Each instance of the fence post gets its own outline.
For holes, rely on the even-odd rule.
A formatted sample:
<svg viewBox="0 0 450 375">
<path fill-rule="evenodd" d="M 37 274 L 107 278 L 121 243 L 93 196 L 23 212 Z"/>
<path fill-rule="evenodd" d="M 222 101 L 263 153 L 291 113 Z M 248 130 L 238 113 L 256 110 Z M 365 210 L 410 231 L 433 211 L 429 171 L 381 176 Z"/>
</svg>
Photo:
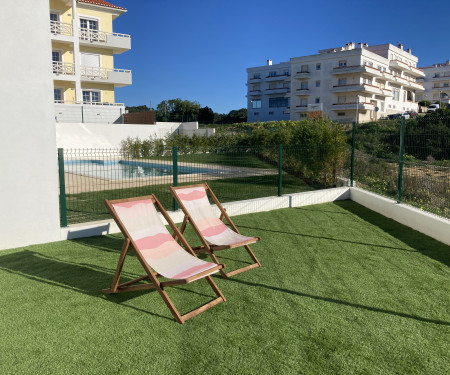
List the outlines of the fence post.
<svg viewBox="0 0 450 375">
<path fill-rule="evenodd" d="M 401 116 L 401 121 L 400 142 L 399 161 L 398 182 L 398 196 L 397 203 L 401 203 L 402 201 L 402 188 L 403 162 L 404 144 L 405 122 L 405 117 Z"/>
<path fill-rule="evenodd" d="M 175 145 L 173 148 L 173 186 L 178 186 L 178 172 L 177 153 L 177 148 Z M 176 200 L 174 198 L 173 201 L 173 210 L 176 211 L 178 210 L 178 205 Z"/>
<path fill-rule="evenodd" d="M 279 153 L 278 172 L 278 196 L 282 196 L 282 154 L 283 146 L 281 143 L 279 146 Z"/>
<path fill-rule="evenodd" d="M 64 148 L 58 148 L 59 183 L 60 191 L 59 197 L 60 199 L 60 221 L 62 227 L 67 227 L 67 216 L 66 197 L 65 186 L 64 163 Z"/>
<path fill-rule="evenodd" d="M 355 150 L 355 146 L 356 126 L 356 122 L 353 122 L 352 131 L 352 143 L 351 162 L 351 167 L 350 186 L 353 187 L 354 185 L 354 178 Z"/>
</svg>

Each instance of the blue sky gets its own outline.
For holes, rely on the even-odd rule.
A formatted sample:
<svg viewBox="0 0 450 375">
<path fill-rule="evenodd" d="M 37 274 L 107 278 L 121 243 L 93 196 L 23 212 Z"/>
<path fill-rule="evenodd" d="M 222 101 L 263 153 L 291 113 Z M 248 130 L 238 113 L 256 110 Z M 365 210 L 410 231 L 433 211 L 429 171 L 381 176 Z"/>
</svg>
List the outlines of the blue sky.
<svg viewBox="0 0 450 375">
<path fill-rule="evenodd" d="M 109 0 L 114 4 L 126 8 L 128 12 L 114 21 L 114 31 L 132 35 L 132 50 L 115 57 L 115 68 L 131 69 L 133 73 L 133 86 L 116 89 L 116 101 L 131 105 L 150 104 L 154 107 L 163 100 L 177 98 L 197 101 L 219 113 L 227 113 L 231 110 L 246 107 L 246 68 L 265 65 L 267 59 L 272 59 L 274 64 L 288 60 L 292 57 L 316 54 L 319 49 L 342 46 L 349 42 L 364 42 L 370 45 L 401 42 L 419 58 L 419 66 L 427 66 L 450 59 L 450 36 L 448 32 L 449 0 L 408 1 L 362 0 L 318 0 L 314 1 L 296 0 L 226 0 Z"/>
</svg>

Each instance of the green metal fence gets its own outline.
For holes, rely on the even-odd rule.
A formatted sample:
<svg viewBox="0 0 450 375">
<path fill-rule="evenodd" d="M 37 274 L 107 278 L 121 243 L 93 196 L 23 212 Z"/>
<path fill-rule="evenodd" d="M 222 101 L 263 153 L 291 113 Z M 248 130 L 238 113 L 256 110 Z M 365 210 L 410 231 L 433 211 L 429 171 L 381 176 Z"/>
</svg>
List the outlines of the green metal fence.
<svg viewBox="0 0 450 375">
<path fill-rule="evenodd" d="M 161 144 L 150 151 L 137 150 L 126 152 L 120 149 L 108 150 L 58 150 L 60 191 L 61 226 L 110 218 L 102 200 L 126 198 L 154 193 L 166 208 L 176 210 L 177 206 L 168 190 L 169 185 L 185 185 L 207 181 L 221 201 L 225 202 L 295 193 L 341 186 L 357 186 L 444 217 L 450 218 L 450 118 L 427 117 L 423 118 L 354 125 L 348 129 L 349 142 L 347 148 L 330 145 L 288 145 L 237 147 L 214 149 L 165 148 Z"/>
<path fill-rule="evenodd" d="M 409 204 L 426 211 L 445 217 L 450 218 L 450 117 L 425 116 L 412 119 L 386 122 L 379 124 L 357 125 L 353 139 L 356 145 L 353 150 L 355 154 L 354 171 L 354 180 L 357 186 L 397 200 L 397 202 Z"/>
<path fill-rule="evenodd" d="M 242 200 L 300 192 L 330 187 L 348 185 L 348 171 L 341 160 L 348 159 L 347 149 L 336 150 L 330 145 L 295 146 L 277 145 L 254 147 L 233 147 L 211 150 L 190 150 L 186 148 L 156 148 L 152 154 L 142 158 L 138 151 L 131 155 L 121 150 L 58 150 L 60 171 L 60 193 L 61 225 L 108 219 L 109 215 L 103 204 L 103 199 L 118 199 L 154 193 L 167 209 L 178 209 L 167 187 L 174 185 L 186 185 L 207 181 L 222 202 Z"/>
</svg>

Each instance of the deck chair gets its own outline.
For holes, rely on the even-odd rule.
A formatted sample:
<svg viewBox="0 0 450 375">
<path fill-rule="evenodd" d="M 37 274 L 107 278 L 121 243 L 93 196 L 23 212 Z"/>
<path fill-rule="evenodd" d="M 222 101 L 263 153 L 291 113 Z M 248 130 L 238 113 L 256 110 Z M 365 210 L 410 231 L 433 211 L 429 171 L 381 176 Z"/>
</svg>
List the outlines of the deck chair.
<svg viewBox="0 0 450 375">
<path fill-rule="evenodd" d="M 110 288 L 101 290 L 105 293 L 115 293 L 151 289 L 156 289 L 159 293 L 170 310 L 176 321 L 182 324 L 188 319 L 197 315 L 215 305 L 226 300 L 222 293 L 212 279 L 210 275 L 223 269 L 224 265 L 204 261 L 198 258 L 184 238 L 163 207 L 154 195 L 133 198 L 116 200 L 105 200 L 105 204 L 125 238 L 112 284 Z M 165 291 L 165 287 L 186 284 L 204 277 L 217 296 L 214 300 L 184 315 L 180 314 Z M 119 284 L 120 277 L 127 251 L 130 245 L 133 249 L 146 274 L 142 277 Z M 159 215 L 156 206 L 175 234 L 170 234 Z M 161 276 L 172 280 L 164 281 L 157 280 Z M 137 283 L 144 280 L 149 280 L 149 283 Z M 181 247 L 180 243 L 184 246 L 185 250 Z"/>
<path fill-rule="evenodd" d="M 201 241 L 202 245 L 192 249 L 197 253 L 208 253 L 216 264 L 220 264 L 214 253 L 217 251 L 239 247 L 243 246 L 251 257 L 254 263 L 236 270 L 226 273 L 221 268 L 220 272 L 224 278 L 228 278 L 234 275 L 256 267 L 261 267 L 260 263 L 248 245 L 259 241 L 261 237 L 249 237 L 241 235 L 232 221 L 206 182 L 201 184 L 177 187 L 170 187 L 171 192 L 181 208 L 185 215 L 180 231 L 183 234 L 189 221 Z M 210 203 L 207 194 L 208 193 L 221 212 L 220 218 L 214 214 Z M 223 221 L 225 218 L 232 229 L 228 228 Z"/>
</svg>

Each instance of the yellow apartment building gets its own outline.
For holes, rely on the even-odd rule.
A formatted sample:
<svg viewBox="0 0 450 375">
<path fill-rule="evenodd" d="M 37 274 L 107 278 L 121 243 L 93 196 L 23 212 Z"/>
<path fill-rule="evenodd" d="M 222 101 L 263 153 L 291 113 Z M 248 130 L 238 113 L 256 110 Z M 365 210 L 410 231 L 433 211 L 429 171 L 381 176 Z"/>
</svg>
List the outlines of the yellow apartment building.
<svg viewBox="0 0 450 375">
<path fill-rule="evenodd" d="M 131 49 L 131 39 L 130 35 L 113 32 L 113 21 L 127 11 L 123 8 L 102 0 L 49 0 L 50 31 L 52 46 L 52 63 L 54 87 L 55 117 L 56 122 L 119 122 L 121 116 L 124 112 L 124 104 L 115 102 L 115 88 L 131 85 L 132 81 L 132 75 L 130 70 L 116 68 L 114 62 L 114 54 L 120 54 Z"/>
</svg>

